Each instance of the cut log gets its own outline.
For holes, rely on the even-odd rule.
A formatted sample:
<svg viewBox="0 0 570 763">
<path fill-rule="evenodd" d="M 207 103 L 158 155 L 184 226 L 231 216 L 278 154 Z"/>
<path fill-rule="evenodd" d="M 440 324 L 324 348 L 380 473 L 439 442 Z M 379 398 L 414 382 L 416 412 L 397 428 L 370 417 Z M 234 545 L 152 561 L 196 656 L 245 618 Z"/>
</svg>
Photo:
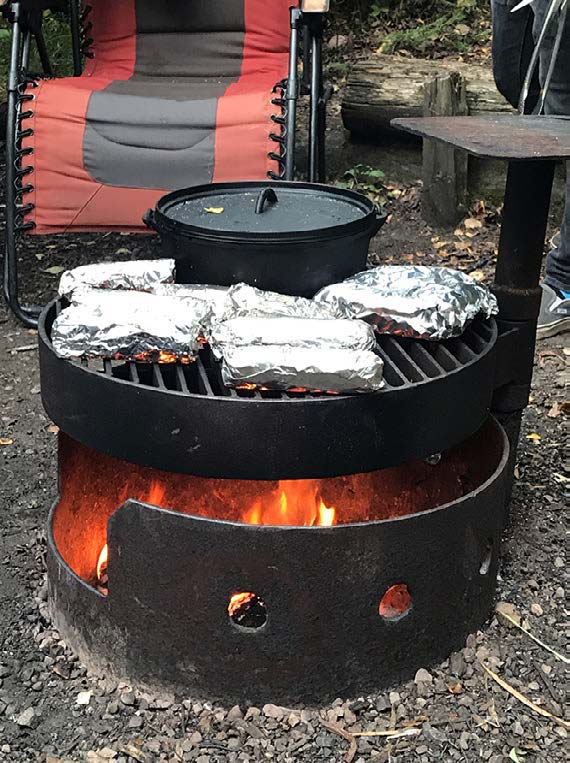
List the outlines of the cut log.
<svg viewBox="0 0 570 763">
<path fill-rule="evenodd" d="M 447 226 L 453 226 L 464 216 L 466 208 L 468 160 L 467 154 L 452 147 L 430 140 L 424 140 L 423 151 L 423 191 L 422 196 L 424 217 L 427 221 Z M 424 88 L 423 114 L 427 117 L 436 116 L 464 116 L 468 112 L 465 83 L 461 74 L 453 71 L 448 73 L 436 75 Z"/>
<path fill-rule="evenodd" d="M 345 127 L 352 132 L 372 136 L 375 130 L 389 127 L 391 120 L 400 117 L 419 117 L 423 115 L 425 85 L 436 77 L 454 71 L 461 75 L 465 83 L 468 114 L 479 114 L 513 111 L 512 107 L 497 91 L 490 66 L 451 61 L 436 61 L 404 58 L 398 56 L 378 55 L 373 58 L 356 64 L 349 76 L 342 104 L 342 116 Z"/>
</svg>

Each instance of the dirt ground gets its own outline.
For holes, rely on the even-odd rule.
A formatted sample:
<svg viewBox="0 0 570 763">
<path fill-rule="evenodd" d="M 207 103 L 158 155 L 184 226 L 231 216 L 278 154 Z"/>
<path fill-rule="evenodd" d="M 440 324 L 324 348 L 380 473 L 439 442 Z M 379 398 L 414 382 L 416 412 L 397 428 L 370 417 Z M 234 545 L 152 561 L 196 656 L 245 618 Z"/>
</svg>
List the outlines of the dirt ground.
<svg viewBox="0 0 570 763">
<path fill-rule="evenodd" d="M 564 405 L 569 336 L 541 342 L 536 357 L 532 400 L 525 414 L 515 475 L 511 526 L 504 539 L 498 596 L 545 646 L 541 646 L 506 620 L 493 618 L 482 632 L 470 636 L 463 650 L 441 664 L 419 672 L 411 682 L 365 698 L 342 698 L 320 711 L 309 709 L 214 707 L 204 698 L 142 696 L 129 687 L 88 677 L 50 626 L 44 579 L 45 529 L 48 509 L 56 494 L 56 433 L 42 409 L 35 332 L 21 328 L 0 304 L 0 761 L 15 763 L 78 761 L 127 763 L 163 761 L 217 763 L 265 761 L 387 763 L 428 763 L 432 761 L 563 762 L 566 727 L 551 717 L 564 714 L 564 587 L 563 511 L 570 472 L 564 461 Z M 432 230 L 421 219 L 419 186 L 399 186 L 395 178 L 386 178 L 391 218 L 373 245 L 372 261 L 450 264 L 488 280 L 492 269 L 498 229 L 496 211 L 476 204 L 467 220 L 452 232 Z M 53 293 L 62 268 L 94 259 L 130 258 L 147 254 L 155 244 L 149 237 L 83 236 L 36 239 L 26 253 L 24 271 L 31 297 L 42 302 Z M 401 737 L 359 737 L 356 752 L 339 732 L 378 731 L 413 728 Z M 482 662 L 541 709 L 540 715 L 496 683 L 482 668 Z"/>
</svg>

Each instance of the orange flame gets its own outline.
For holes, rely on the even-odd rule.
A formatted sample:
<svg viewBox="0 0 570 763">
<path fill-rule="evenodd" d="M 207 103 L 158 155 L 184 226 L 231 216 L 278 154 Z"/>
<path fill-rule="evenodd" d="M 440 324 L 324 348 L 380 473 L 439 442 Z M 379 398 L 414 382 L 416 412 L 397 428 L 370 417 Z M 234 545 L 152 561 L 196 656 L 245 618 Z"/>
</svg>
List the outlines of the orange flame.
<svg viewBox="0 0 570 763">
<path fill-rule="evenodd" d="M 232 595 L 228 608 L 228 613 L 230 617 L 236 614 L 243 606 L 251 601 L 256 598 L 256 594 L 249 592 L 240 592 Z"/>
<path fill-rule="evenodd" d="M 103 547 L 99 556 L 96 568 L 97 579 L 99 583 L 103 583 L 107 573 L 108 553 L 108 546 L 106 543 Z"/>
<path fill-rule="evenodd" d="M 278 489 L 269 498 L 257 499 L 241 518 L 244 523 L 259 525 L 320 526 L 333 526 L 336 521 L 336 512 L 334 508 L 327 507 L 320 495 L 319 480 L 284 480 L 279 482 Z"/>
</svg>

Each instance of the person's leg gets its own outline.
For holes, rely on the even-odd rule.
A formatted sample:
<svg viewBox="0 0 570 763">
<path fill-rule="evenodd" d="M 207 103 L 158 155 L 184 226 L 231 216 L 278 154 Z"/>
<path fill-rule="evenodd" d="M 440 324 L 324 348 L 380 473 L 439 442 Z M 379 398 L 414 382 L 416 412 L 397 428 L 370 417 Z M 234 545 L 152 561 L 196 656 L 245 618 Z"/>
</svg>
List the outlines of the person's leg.
<svg viewBox="0 0 570 763">
<path fill-rule="evenodd" d="M 534 15 L 529 5 L 515 13 L 510 13 L 519 0 L 491 0 L 493 33 L 492 44 L 493 72 L 498 91 L 516 108 L 534 46 L 532 34 Z M 525 110 L 531 111 L 538 100 L 539 90 L 538 72 L 536 72 Z"/>
<path fill-rule="evenodd" d="M 542 301 L 537 333 L 539 338 L 554 335 L 570 328 L 570 162 L 567 166 L 566 198 L 564 214 L 558 243 L 551 251 L 547 258 Z M 545 100 L 544 114 L 570 116 L 570 12 L 563 30 L 560 47 Z M 550 25 L 540 57 L 540 81 L 544 83 L 552 58 L 552 51 L 558 28 L 558 19 Z M 535 0 L 534 7 L 535 16 L 534 33 L 536 38 L 544 22 L 545 15 L 549 5 L 549 0 Z"/>
</svg>

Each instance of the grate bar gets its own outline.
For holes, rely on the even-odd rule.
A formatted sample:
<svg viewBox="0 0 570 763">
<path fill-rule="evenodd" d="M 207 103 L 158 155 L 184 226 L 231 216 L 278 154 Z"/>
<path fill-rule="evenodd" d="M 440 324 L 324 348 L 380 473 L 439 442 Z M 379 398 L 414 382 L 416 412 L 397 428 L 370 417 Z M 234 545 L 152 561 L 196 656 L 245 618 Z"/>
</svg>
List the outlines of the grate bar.
<svg viewBox="0 0 570 763">
<path fill-rule="evenodd" d="M 197 394 L 210 397 L 229 397 L 235 399 L 276 400 L 320 399 L 334 396 L 322 391 L 239 389 L 231 389 L 224 386 L 221 377 L 220 362 L 215 360 L 209 347 L 205 345 L 199 352 L 195 361 L 192 365 L 127 362 L 118 363 L 108 359 L 100 359 L 96 362 L 83 358 L 76 361 L 84 367 L 99 371 L 109 377 L 116 377 L 140 385 L 176 391 L 184 395 Z M 376 349 L 384 364 L 385 390 L 407 387 L 447 375 L 476 360 L 485 350 L 494 335 L 493 325 L 484 321 L 475 321 L 462 336 L 438 342 L 415 341 L 409 338 L 380 335 Z"/>
</svg>

